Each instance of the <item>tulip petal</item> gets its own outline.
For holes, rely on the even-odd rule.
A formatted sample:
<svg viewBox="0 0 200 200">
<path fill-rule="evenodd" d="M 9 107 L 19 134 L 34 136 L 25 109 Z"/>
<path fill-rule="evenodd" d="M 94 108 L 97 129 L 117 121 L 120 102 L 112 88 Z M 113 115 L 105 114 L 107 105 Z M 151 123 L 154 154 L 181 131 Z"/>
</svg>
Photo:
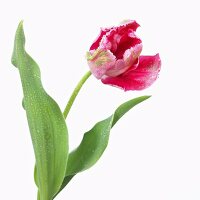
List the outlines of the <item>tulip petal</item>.
<svg viewBox="0 0 200 200">
<path fill-rule="evenodd" d="M 122 59 L 123 57 L 124 52 L 132 47 L 133 47 L 138 44 L 141 44 L 141 39 L 136 36 L 135 32 L 136 30 L 139 26 L 136 21 L 129 21 L 128 23 L 115 27 L 112 28 L 101 37 L 101 40 L 98 41 L 100 48 L 108 49 L 109 50 L 115 55 L 117 59 Z"/>
<path fill-rule="evenodd" d="M 140 56 L 139 59 L 139 63 L 136 69 L 129 68 L 126 72 L 116 77 L 104 77 L 100 80 L 105 84 L 107 84 L 118 87 L 126 91 L 131 90 L 142 90 L 148 87 L 157 79 L 160 69 L 161 65 L 161 61 L 158 53 L 154 56 Z"/>
<path fill-rule="evenodd" d="M 142 44 L 142 43 L 141 39 L 137 37 L 134 33 L 130 33 L 132 34 L 126 34 L 122 35 L 122 36 L 115 52 L 113 52 L 117 59 L 119 59 L 123 58 L 123 56 L 126 50 L 130 49 L 131 48 L 136 46 L 137 45 Z"/>
<path fill-rule="evenodd" d="M 120 59 L 116 60 L 116 61 L 114 65 L 111 69 L 107 70 L 108 71 L 104 74 L 107 76 L 115 77 L 121 75 L 119 74 L 123 74 L 126 70 L 127 71 L 130 66 L 131 65 L 126 65 L 125 61 L 123 59 Z"/>
<path fill-rule="evenodd" d="M 93 43 L 90 48 L 90 50 L 96 50 L 98 48 L 101 41 L 103 37 L 106 33 L 110 31 L 110 28 L 102 28 L 100 34 L 99 35 Z"/>
<path fill-rule="evenodd" d="M 125 20 L 125 21 L 121 23 L 121 24 L 118 28 L 120 33 L 125 31 L 126 33 L 128 29 L 131 29 L 132 31 L 136 31 L 139 26 L 140 28 L 140 25 L 134 20 Z"/>
<path fill-rule="evenodd" d="M 111 69 L 107 70 L 108 71 L 104 74 L 107 76 L 115 77 L 120 75 L 127 71 L 131 66 L 131 68 L 132 70 L 136 68 L 138 65 L 139 58 L 138 60 L 138 58 L 142 50 L 142 44 L 138 44 L 125 51 L 123 58 L 124 59 L 120 59 L 116 60 L 115 64 Z"/>
<path fill-rule="evenodd" d="M 126 66 L 130 66 L 128 67 L 132 66 L 132 68 L 134 64 L 136 64 L 137 64 L 138 58 L 142 50 L 142 43 L 138 44 L 133 47 L 130 47 L 132 48 L 126 50 L 123 56 L 123 60 L 125 61 Z M 138 65 L 136 65 L 134 65 L 136 66 Z"/>
<path fill-rule="evenodd" d="M 97 49 L 96 51 L 92 51 L 88 52 L 87 58 L 88 64 L 92 73 L 97 79 L 101 79 L 106 73 L 109 70 L 115 65 L 116 59 L 114 55 L 109 50 Z"/>
</svg>

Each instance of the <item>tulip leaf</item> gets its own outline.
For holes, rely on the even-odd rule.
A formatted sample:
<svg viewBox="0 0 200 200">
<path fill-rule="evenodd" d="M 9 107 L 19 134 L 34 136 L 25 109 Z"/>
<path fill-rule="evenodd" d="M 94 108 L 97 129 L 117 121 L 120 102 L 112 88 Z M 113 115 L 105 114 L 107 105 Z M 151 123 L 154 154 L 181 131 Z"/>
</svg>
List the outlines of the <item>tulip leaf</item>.
<svg viewBox="0 0 200 200">
<path fill-rule="evenodd" d="M 19 71 L 23 90 L 24 97 L 23 102 L 23 107 L 25 108 L 30 131 L 35 155 L 36 161 L 36 165 L 35 178 L 38 188 L 38 199 L 43 200 L 51 200 L 58 191 L 65 177 L 68 153 L 68 135 L 65 120 L 61 111 L 59 107 L 55 101 L 47 94 L 42 85 L 41 81 L 40 70 L 38 66 L 34 60 L 28 54 L 25 50 L 25 38 L 23 28 L 23 23 L 21 22 L 18 27 L 17 32 L 16 30 L 14 49 L 12 57 L 12 61 L 13 65 L 17 67 Z"/>
<path fill-rule="evenodd" d="M 86 170 L 91 167 L 99 160 L 107 146 L 111 129 L 124 114 L 128 112 L 131 108 L 145 100 L 149 98 L 151 96 L 142 96 L 128 101 L 119 106 L 115 111 L 114 114 L 109 117 L 108 118 L 97 123 L 92 129 L 85 133 L 83 138 L 79 146 L 69 154 L 67 168 L 66 172 L 66 176 L 60 189 L 60 191 L 66 186 L 73 177 L 73 176 L 82 171 Z"/>
</svg>

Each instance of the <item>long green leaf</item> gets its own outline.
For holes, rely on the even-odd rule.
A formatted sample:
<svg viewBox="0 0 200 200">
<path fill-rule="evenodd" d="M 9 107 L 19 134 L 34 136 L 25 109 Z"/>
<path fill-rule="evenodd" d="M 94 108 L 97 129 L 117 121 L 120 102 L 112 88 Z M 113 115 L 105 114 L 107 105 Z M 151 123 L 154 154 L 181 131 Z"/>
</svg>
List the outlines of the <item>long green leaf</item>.
<svg viewBox="0 0 200 200">
<path fill-rule="evenodd" d="M 67 165 L 66 176 L 60 189 L 60 191 L 66 186 L 73 177 L 74 175 L 91 167 L 99 160 L 107 146 L 111 129 L 123 115 L 136 105 L 149 98 L 151 96 L 142 96 L 128 101 L 119 106 L 116 110 L 113 115 L 112 115 L 106 119 L 97 123 L 91 130 L 85 133 L 83 138 L 79 146 L 73 151 L 69 154 L 68 163 Z"/>
<path fill-rule="evenodd" d="M 65 175 L 67 162 L 68 152 L 68 136 L 66 124 L 64 118 L 60 109 L 56 102 L 47 94 L 43 87 L 41 82 L 40 71 L 38 66 L 34 60 L 29 56 L 25 50 L 25 38 L 23 28 L 23 24 L 21 21 L 16 32 L 14 49 L 12 59 L 12 63 L 18 68 L 20 75 L 23 90 L 24 98 L 23 105 L 26 111 L 31 136 L 35 154 L 36 161 L 36 165 L 37 173 L 35 173 L 38 187 L 39 191 L 39 195 L 38 199 L 43 200 L 51 200 L 58 191 L 63 181 Z"/>
</svg>

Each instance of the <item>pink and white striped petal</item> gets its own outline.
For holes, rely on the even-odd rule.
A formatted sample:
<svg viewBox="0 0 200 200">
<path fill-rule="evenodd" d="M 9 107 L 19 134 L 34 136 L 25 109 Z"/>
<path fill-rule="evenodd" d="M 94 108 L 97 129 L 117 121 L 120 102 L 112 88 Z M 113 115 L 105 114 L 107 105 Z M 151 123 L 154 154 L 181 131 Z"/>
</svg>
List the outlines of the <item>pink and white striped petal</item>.
<svg viewBox="0 0 200 200">
<path fill-rule="evenodd" d="M 157 78 L 160 70 L 161 65 L 161 61 L 158 53 L 154 56 L 140 56 L 139 59 L 139 63 L 136 69 L 131 68 L 124 73 L 116 77 L 105 77 L 105 75 L 101 81 L 105 84 L 107 84 L 121 88 L 126 91 L 131 90 L 142 90 L 152 85 Z"/>
<path fill-rule="evenodd" d="M 97 79 L 101 79 L 106 73 L 109 70 L 113 68 L 116 62 L 116 58 L 112 53 L 111 51 L 102 49 L 96 49 L 98 50 L 88 52 L 87 55 L 87 59 L 89 67 L 92 73 Z"/>
</svg>

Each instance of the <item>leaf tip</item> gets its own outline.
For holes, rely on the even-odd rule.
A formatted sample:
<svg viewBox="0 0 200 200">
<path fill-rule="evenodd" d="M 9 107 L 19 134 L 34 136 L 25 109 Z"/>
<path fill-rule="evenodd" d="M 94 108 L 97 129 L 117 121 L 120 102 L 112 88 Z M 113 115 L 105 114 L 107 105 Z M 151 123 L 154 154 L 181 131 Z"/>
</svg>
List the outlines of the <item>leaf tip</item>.
<svg viewBox="0 0 200 200">
<path fill-rule="evenodd" d="M 23 26 L 24 20 L 21 20 L 19 23 L 18 28 L 22 28 L 23 30 Z"/>
<path fill-rule="evenodd" d="M 19 52 L 23 52 L 24 51 L 25 39 L 24 31 L 23 26 L 23 20 L 21 20 L 17 28 L 15 36 L 14 48 L 12 56 L 11 61 L 12 64 L 17 67 L 17 59 L 18 61 L 17 54 L 18 56 Z"/>
<path fill-rule="evenodd" d="M 20 43 L 24 45 L 25 41 L 25 38 L 23 25 L 24 21 L 22 20 L 21 20 L 17 28 L 16 34 L 15 37 L 15 43 L 18 42 L 19 39 L 19 42 L 22 42 Z"/>
<path fill-rule="evenodd" d="M 152 95 L 145 95 L 144 97 L 145 99 L 149 99 Z"/>
<path fill-rule="evenodd" d="M 143 95 L 145 96 L 140 96 L 134 99 L 137 100 L 135 99 L 139 100 L 139 102 L 145 101 L 146 100 L 150 98 L 152 96 L 150 95 Z"/>
</svg>

